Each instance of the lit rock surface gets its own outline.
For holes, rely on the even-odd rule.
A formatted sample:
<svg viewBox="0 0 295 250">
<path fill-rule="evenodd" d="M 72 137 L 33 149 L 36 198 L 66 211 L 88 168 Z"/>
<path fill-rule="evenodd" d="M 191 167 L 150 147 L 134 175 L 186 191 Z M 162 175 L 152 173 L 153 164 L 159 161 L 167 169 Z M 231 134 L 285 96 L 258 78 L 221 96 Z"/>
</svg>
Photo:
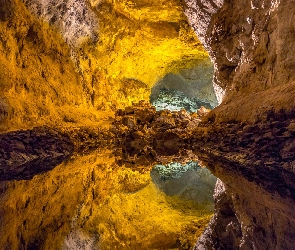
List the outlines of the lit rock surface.
<svg viewBox="0 0 295 250">
<path fill-rule="evenodd" d="M 84 108 L 85 114 L 89 112 L 85 109 L 90 106 L 87 103 L 87 94 L 83 89 L 80 78 L 73 63 L 70 59 L 70 49 L 61 36 L 56 30 L 47 23 L 37 18 L 34 14 L 30 13 L 22 1 L 1 1 L 0 12 L 0 82 L 1 86 L 0 93 L 0 130 L 5 131 L 15 129 L 21 127 L 26 128 L 31 127 L 35 124 L 53 123 L 53 120 L 60 122 L 64 120 L 65 116 L 73 110 L 75 106 Z"/>
<path fill-rule="evenodd" d="M 217 186 L 215 200 L 215 215 L 194 249 L 293 249 L 295 245 L 294 234 L 294 166 L 294 119 L 295 95 L 294 68 L 295 63 L 294 50 L 294 1 L 226 1 L 222 4 L 218 1 L 188 1 L 186 13 L 192 25 L 209 52 L 214 64 L 214 82 L 224 94 L 222 104 L 207 116 L 202 125 L 204 131 L 197 129 L 195 135 L 197 139 L 194 143 L 198 156 L 223 183 Z"/>
<path fill-rule="evenodd" d="M 218 119 L 227 120 L 233 119 L 254 121 L 260 118 L 265 111 L 274 108 L 277 112 L 282 108 L 290 110 L 295 106 L 293 96 L 295 75 L 294 70 L 295 59 L 290 51 L 293 51 L 295 41 L 292 32 L 294 28 L 292 23 L 294 7 L 294 1 L 247 1 L 237 1 L 231 2 L 227 1 L 223 4 L 219 1 L 210 1 L 206 4 L 201 1 L 188 1 L 186 13 L 197 34 L 204 43 L 209 52 L 214 64 L 214 84 L 225 93 L 223 105 L 215 110 L 218 114 Z M 206 23 L 199 29 L 199 23 L 204 21 Z"/>
<path fill-rule="evenodd" d="M 45 124 L 50 126 L 64 124 L 97 125 L 101 119 L 101 110 L 108 112 L 110 117 L 116 108 L 121 108 L 131 105 L 133 101 L 148 100 L 151 88 L 162 78 L 170 72 L 176 73 L 180 70 L 193 68 L 198 63 L 208 60 L 208 54 L 204 49 L 189 25 L 180 5 L 179 1 L 120 1 L 28 0 L 6 0 L 1 2 L 0 15 L 0 131 L 4 132 L 21 128 L 26 129 Z"/>
<path fill-rule="evenodd" d="M 43 1 L 37 0 L 23 0 L 24 4 L 28 7 L 28 9 L 31 13 L 40 18 L 54 27 L 58 29 L 62 36 L 65 40 L 67 44 L 71 46 L 73 50 L 84 42 L 88 39 L 92 40 L 93 42 L 97 39 L 98 35 L 98 18 L 94 12 L 91 8 L 87 0 L 78 1 L 72 0 L 47 0 Z"/>
<path fill-rule="evenodd" d="M 209 59 L 207 60 L 199 60 L 197 65 L 190 69 L 182 69 L 177 73 L 169 73 L 166 75 L 158 82 L 155 85 L 152 89 L 150 99 L 152 104 L 159 110 L 166 108 L 170 110 L 179 110 L 183 108 L 190 112 L 195 112 L 202 105 L 206 106 L 211 109 L 217 106 L 217 101 L 212 82 L 213 74 L 213 65 Z M 169 95 L 165 96 L 166 92 Z"/>
<path fill-rule="evenodd" d="M 195 113 L 190 114 L 184 110 L 176 111 L 163 110 L 161 111 L 156 111 L 154 107 L 151 106 L 147 103 L 141 102 L 122 110 L 117 111 L 113 129 L 117 135 L 118 134 L 121 139 L 122 152 L 126 155 L 126 161 L 130 162 L 135 161 L 141 165 L 146 165 L 146 161 L 148 164 L 150 158 L 155 159 L 155 162 L 165 162 L 170 163 L 174 159 L 170 157 L 180 158 L 178 161 L 182 158 L 186 159 L 186 162 L 197 159 L 195 155 L 190 152 L 190 146 L 186 143 L 201 120 L 200 116 Z"/>
</svg>

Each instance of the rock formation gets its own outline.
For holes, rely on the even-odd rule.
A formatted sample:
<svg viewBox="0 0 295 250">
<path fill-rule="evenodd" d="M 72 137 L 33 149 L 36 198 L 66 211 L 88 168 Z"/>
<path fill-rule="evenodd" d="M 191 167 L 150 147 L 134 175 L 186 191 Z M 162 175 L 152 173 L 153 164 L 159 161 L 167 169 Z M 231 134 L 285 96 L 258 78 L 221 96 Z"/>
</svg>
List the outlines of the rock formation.
<svg viewBox="0 0 295 250">
<path fill-rule="evenodd" d="M 160 111 L 156 111 L 155 108 L 144 102 L 140 102 L 123 110 L 118 110 L 116 114 L 114 131 L 121 139 L 121 143 L 123 156 L 126 162 L 135 162 L 139 165 L 146 165 L 150 163 L 150 159 L 154 159 L 154 162 L 163 163 L 169 163 L 177 159 L 178 162 L 182 160 L 187 161 L 197 160 L 197 157 L 191 153 L 190 146 L 187 142 L 192 135 L 192 132 L 201 120 L 200 116 L 195 113 L 189 114 L 183 109 L 179 111 L 172 111 L 166 110 Z"/>
<path fill-rule="evenodd" d="M 295 57 L 292 52 L 295 45 L 295 4 L 293 0 L 231 0 L 184 0 L 184 6 L 177 0 L 134 0 L 130 1 L 92 0 L 87 1 L 59 0 L 54 1 L 28 0 L 2 0 L 0 7 L 0 131 L 0 180 L 29 179 L 18 182 L 0 182 L 1 205 L 0 209 L 1 233 L 0 247 L 4 249 L 36 249 L 49 246 L 56 249 L 62 245 L 64 250 L 80 244 L 92 248 L 98 241 L 103 247 L 145 249 L 182 247 L 190 248 L 195 236 L 183 237 L 191 231 L 200 234 L 200 225 L 204 226 L 208 219 L 208 215 L 181 231 L 183 214 L 171 209 L 171 205 L 182 211 L 183 202 L 158 193 L 148 174 L 153 164 L 166 164 L 173 160 L 180 162 L 198 160 L 201 165 L 206 165 L 218 179 L 215 191 L 215 213 L 208 226 L 196 244 L 195 249 L 294 249 L 295 243 L 295 170 L 295 70 Z M 174 89 L 177 78 L 190 85 L 190 74 L 203 63 L 211 69 L 206 52 L 190 28 L 190 24 L 208 52 L 214 67 L 213 87 L 220 105 L 210 112 L 202 107 L 197 114 L 189 114 L 183 110 L 177 112 L 159 111 L 145 103 L 129 107 L 134 101 L 147 100 L 154 85 L 156 94 L 162 87 L 192 94 L 192 88 Z M 120 147 L 111 157 L 86 155 L 99 145 Z M 163 224 L 156 219 L 151 223 L 149 212 L 156 218 L 161 213 L 175 216 L 175 221 L 168 220 Z M 197 90 L 203 100 L 210 96 L 208 78 L 204 77 L 204 86 Z M 150 234 L 140 224 L 132 225 L 129 220 L 143 216 Z M 127 195 L 131 197 L 133 204 L 140 203 L 140 208 L 128 207 Z M 156 195 L 159 199 L 150 208 L 146 206 L 146 199 L 152 201 Z M 88 235 L 78 229 L 84 227 Z M 160 228 L 157 235 L 153 227 Z M 85 162 L 91 165 L 84 170 Z M 216 101 L 213 95 L 209 102 Z"/>
<path fill-rule="evenodd" d="M 117 108 L 123 108 L 131 105 L 133 101 L 148 100 L 152 86 L 170 72 L 178 74 L 179 70 L 192 68 L 204 60 L 208 65 L 208 55 L 190 27 L 178 1 L 92 1 L 54 0 L 50 1 L 32 0 L 6 0 L 1 2 L 0 13 L 0 131 L 4 132 L 19 129 L 29 129 L 34 126 L 47 125 L 53 126 L 63 124 L 72 124 L 82 126 L 86 124 L 97 124 L 103 116 L 100 111 L 108 111 L 109 115 Z"/>
<path fill-rule="evenodd" d="M 209 108 L 212 109 L 218 105 L 217 100 L 214 91 L 212 83 L 213 71 L 213 63 L 209 60 L 199 60 L 195 67 L 188 69 L 182 69 L 177 73 L 169 73 L 166 75 L 158 82 L 155 85 L 152 89 L 150 98 L 152 105 L 156 106 L 157 109 L 167 109 L 171 110 L 175 106 L 175 110 L 188 106 L 186 110 L 190 112 L 195 112 L 200 106 L 205 105 Z M 165 95 L 168 91 L 168 96 L 166 97 Z M 171 97 L 170 93 L 175 95 Z M 177 98 L 172 98 L 175 96 Z"/>
<path fill-rule="evenodd" d="M 187 0 L 187 16 L 199 37 L 207 48 L 214 63 L 214 79 L 216 90 L 224 100 L 222 105 L 215 110 L 220 120 L 256 121 L 268 110 L 273 109 L 277 112 L 281 109 L 291 110 L 294 106 L 294 99 L 292 95 L 294 83 L 294 57 L 289 53 L 294 47 L 294 40 L 292 34 L 294 28 L 292 23 L 294 6 L 293 1 L 249 1 L 223 1 L 193 1 Z"/>
<path fill-rule="evenodd" d="M 209 52 L 215 66 L 214 78 L 216 89 L 220 93 L 219 98 L 223 100 L 222 104 L 209 114 L 193 135 L 198 138 L 194 144 L 200 158 L 221 181 L 216 187 L 216 198 L 215 214 L 208 227 L 194 249 L 294 249 L 294 215 L 291 207 L 294 207 L 294 145 L 295 137 L 293 129 L 294 119 L 294 70 L 295 58 L 291 52 L 294 47 L 294 14 L 295 5 L 293 1 L 194 1 L 186 0 L 186 13 L 192 25 Z"/>
</svg>

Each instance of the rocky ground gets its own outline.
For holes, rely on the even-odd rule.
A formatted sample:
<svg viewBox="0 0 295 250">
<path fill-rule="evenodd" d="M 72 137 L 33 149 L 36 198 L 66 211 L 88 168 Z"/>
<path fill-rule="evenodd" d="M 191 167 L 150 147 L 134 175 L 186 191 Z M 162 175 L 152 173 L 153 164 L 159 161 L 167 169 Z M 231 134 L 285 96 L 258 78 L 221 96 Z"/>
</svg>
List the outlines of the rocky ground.
<svg viewBox="0 0 295 250">
<path fill-rule="evenodd" d="M 125 109 L 117 111 L 113 129 L 114 129 L 121 139 L 122 153 L 122 158 L 126 164 L 127 161 L 131 164 L 136 162 L 139 165 L 148 166 L 150 162 L 167 164 L 173 161 L 182 162 L 197 160 L 197 156 L 191 152 L 190 147 L 187 143 L 190 136 L 195 127 L 199 125 L 200 119 L 210 111 L 202 106 L 197 113 L 190 114 L 183 109 L 179 111 L 170 111 L 168 110 L 156 111 L 154 107 L 147 103 L 141 102 Z"/>
<path fill-rule="evenodd" d="M 141 102 L 122 110 L 117 111 L 115 120 L 109 128 L 101 128 L 96 126 L 72 127 L 57 127 L 53 129 L 45 126 L 41 127 L 37 127 L 31 130 L 16 131 L 0 135 L 0 159 L 1 179 L 26 179 L 31 178 L 36 174 L 50 170 L 74 154 L 85 154 L 100 147 L 118 147 L 117 153 L 120 157 L 119 164 L 143 165 L 152 167 L 157 163 L 168 163 L 174 160 L 181 162 L 186 162 L 198 159 L 194 155 L 187 144 L 188 139 L 195 128 L 199 123 L 202 117 L 210 111 L 203 107 L 198 110 L 198 113 L 189 114 L 184 110 L 171 112 L 167 110 L 157 111 L 146 102 Z M 146 167 L 142 171 L 149 171 Z"/>
</svg>

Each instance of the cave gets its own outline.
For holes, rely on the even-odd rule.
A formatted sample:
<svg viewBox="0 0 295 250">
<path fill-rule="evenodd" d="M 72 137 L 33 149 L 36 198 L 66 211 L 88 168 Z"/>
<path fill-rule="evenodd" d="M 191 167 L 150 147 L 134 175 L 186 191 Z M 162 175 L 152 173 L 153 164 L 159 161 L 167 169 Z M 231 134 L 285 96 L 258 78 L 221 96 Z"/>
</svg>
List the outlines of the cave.
<svg viewBox="0 0 295 250">
<path fill-rule="evenodd" d="M 151 104 L 156 107 L 156 110 L 162 110 L 167 109 L 173 111 L 178 111 L 184 108 L 188 113 L 197 112 L 197 110 L 203 106 L 208 109 L 212 109 L 219 105 L 214 90 L 212 78 L 214 70 L 213 64 L 209 58 L 206 60 L 198 60 L 192 68 L 184 69 L 180 69 L 178 73 L 169 72 L 153 86 L 151 90 L 150 101 Z"/>
<path fill-rule="evenodd" d="M 295 1 L 291 0 L 244 0 L 182 0 L 47 0 L 2 0 L 0 7 L 0 249 L 55 249 L 186 250 L 262 250 L 295 249 L 295 99 L 294 46 Z"/>
</svg>

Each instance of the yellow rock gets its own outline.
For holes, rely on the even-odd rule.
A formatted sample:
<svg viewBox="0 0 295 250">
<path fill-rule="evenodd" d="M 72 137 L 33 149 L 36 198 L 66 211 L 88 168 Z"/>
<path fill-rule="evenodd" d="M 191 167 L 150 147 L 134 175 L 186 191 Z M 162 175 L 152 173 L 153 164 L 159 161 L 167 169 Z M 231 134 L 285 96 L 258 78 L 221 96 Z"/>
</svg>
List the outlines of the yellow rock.
<svg viewBox="0 0 295 250">
<path fill-rule="evenodd" d="M 66 245 L 74 248 L 76 241 L 80 244 L 91 244 L 102 249 L 167 249 L 182 245 L 183 249 L 190 249 L 193 245 L 210 218 L 210 212 L 202 209 L 192 202 L 168 196 L 159 190 L 151 180 L 149 173 L 143 174 L 123 166 L 119 167 L 110 151 L 105 150 L 100 152 L 96 152 L 92 155 L 75 157 L 66 163 L 60 165 L 50 172 L 35 176 L 32 180 L 24 181 L 4 182 L 0 183 L 1 202 L 0 206 L 1 230 L 0 248 L 5 249 L 8 245 L 13 249 L 35 247 L 35 249 L 58 249 Z"/>
<path fill-rule="evenodd" d="M 1 10 L 6 12 L 0 24 L 0 131 L 6 131 L 46 124 L 51 125 L 66 125 L 70 123 L 81 124 L 85 123 L 94 124 L 102 120 L 100 110 L 107 111 L 111 115 L 116 108 L 122 108 L 140 100 L 149 100 L 151 87 L 160 79 L 169 72 L 177 72 L 183 68 L 190 68 L 194 66 L 197 60 L 209 58 L 207 54 L 188 24 L 179 1 L 91 1 L 92 8 L 99 21 L 98 28 L 94 26 L 92 33 L 97 33 L 98 39 L 95 41 L 86 36 L 77 38 L 79 42 L 72 44 L 56 24 L 51 25 L 47 19 L 33 12 L 21 0 L 13 0 L 13 9 L 9 4 L 1 6 Z M 76 32 L 70 29 L 71 34 Z M 73 29 L 77 26 L 70 26 Z"/>
</svg>

